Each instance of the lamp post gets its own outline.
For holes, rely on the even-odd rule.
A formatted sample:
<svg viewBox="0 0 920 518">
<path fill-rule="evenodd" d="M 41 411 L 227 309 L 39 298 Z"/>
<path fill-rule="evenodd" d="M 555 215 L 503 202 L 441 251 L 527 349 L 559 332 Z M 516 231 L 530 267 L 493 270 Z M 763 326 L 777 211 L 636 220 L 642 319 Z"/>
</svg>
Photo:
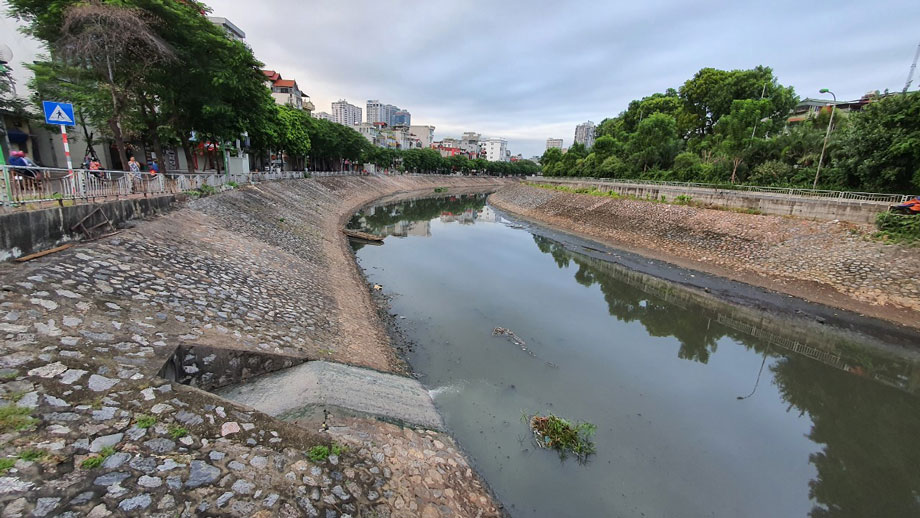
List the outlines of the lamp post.
<svg viewBox="0 0 920 518">
<path fill-rule="evenodd" d="M 819 161 L 813 186 L 813 189 L 816 189 L 817 184 L 820 173 L 827 144 L 832 125 L 836 103 L 836 96 L 833 92 L 826 88 L 822 88 L 818 93 L 830 93 L 833 97 L 833 103 L 831 113 L 829 120 Z"/>
</svg>

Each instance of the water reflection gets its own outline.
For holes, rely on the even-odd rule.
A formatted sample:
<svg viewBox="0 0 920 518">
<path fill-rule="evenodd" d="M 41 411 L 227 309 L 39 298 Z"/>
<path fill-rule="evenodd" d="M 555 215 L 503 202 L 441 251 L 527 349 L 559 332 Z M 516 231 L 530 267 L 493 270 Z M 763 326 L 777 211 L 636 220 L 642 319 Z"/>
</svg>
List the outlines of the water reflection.
<svg viewBox="0 0 920 518">
<path fill-rule="evenodd" d="M 431 221 L 436 219 L 443 223 L 473 224 L 477 221 L 488 222 L 497 222 L 498 216 L 490 207 L 486 207 L 487 194 L 470 194 L 450 195 L 434 198 L 418 198 L 391 205 L 370 207 L 356 214 L 349 222 L 348 227 L 382 236 L 406 237 L 411 236 L 431 237 Z"/>
<path fill-rule="evenodd" d="M 817 470 L 817 478 L 809 482 L 809 495 L 816 504 L 809 514 L 814 517 L 920 516 L 920 400 L 920 369 L 911 351 L 888 350 L 874 339 L 804 320 L 778 319 L 753 309 L 735 307 L 703 292 L 696 291 L 604 261 L 574 253 L 554 240 L 534 235 L 537 249 L 551 256 L 560 269 L 576 265 L 575 281 L 584 286 L 598 285 L 604 295 L 610 315 L 623 322 L 640 321 L 651 336 L 672 336 L 680 342 L 678 358 L 706 364 L 716 352 L 718 343 L 724 336 L 763 355 L 762 369 L 768 357 L 777 358 L 770 368 L 774 381 L 788 407 L 813 421 L 808 438 L 824 447 L 808 459 Z M 756 391 L 762 371 L 753 382 Z M 737 399 L 750 397 L 754 391 Z"/>
</svg>

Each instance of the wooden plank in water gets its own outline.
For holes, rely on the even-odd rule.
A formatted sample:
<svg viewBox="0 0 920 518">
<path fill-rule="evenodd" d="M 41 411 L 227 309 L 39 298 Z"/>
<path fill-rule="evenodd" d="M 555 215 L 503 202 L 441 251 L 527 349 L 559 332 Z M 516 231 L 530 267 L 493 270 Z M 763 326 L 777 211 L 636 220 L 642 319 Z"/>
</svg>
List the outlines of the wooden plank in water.
<svg viewBox="0 0 920 518">
<path fill-rule="evenodd" d="M 385 238 L 367 233 L 353 230 L 349 229 L 342 229 L 342 232 L 349 237 L 366 241 L 378 243 L 382 243 Z"/>
<path fill-rule="evenodd" d="M 67 249 L 75 245 L 73 243 L 69 243 L 64 245 L 50 249 L 35 253 L 25 256 L 17 258 L 13 261 L 20 262 L 24 262 L 57 252 Z"/>
</svg>

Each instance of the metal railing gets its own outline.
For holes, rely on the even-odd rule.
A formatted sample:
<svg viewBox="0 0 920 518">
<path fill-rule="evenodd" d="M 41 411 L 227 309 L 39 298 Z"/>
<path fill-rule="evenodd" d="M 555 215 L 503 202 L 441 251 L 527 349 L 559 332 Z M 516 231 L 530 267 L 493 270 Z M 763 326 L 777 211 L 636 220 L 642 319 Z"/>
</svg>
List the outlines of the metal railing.
<svg viewBox="0 0 920 518">
<path fill-rule="evenodd" d="M 894 203 L 902 203 L 915 197 L 915 195 L 825 190 L 794 188 L 717 184 L 629 179 L 605 179 L 574 177 L 570 178 L 545 177 L 540 176 L 529 176 L 528 181 L 563 184 L 568 183 L 586 183 L 600 185 L 622 186 L 637 185 L 714 189 L 720 191 L 743 192 L 780 195 L 790 197 L 813 197 L 843 200 Z"/>
<path fill-rule="evenodd" d="M 276 171 L 222 174 L 208 172 L 196 173 L 172 171 L 156 174 L 147 171 L 136 173 L 121 171 L 76 169 L 72 172 L 66 169 L 39 167 L 5 166 L 0 166 L 0 208 L 10 208 L 42 203 L 67 201 L 81 203 L 100 201 L 111 198 L 175 194 L 198 189 L 207 186 L 217 189 L 230 185 L 242 185 L 266 181 L 305 178 L 311 176 L 344 176 L 367 175 L 367 173 L 346 171 L 336 172 Z"/>
</svg>

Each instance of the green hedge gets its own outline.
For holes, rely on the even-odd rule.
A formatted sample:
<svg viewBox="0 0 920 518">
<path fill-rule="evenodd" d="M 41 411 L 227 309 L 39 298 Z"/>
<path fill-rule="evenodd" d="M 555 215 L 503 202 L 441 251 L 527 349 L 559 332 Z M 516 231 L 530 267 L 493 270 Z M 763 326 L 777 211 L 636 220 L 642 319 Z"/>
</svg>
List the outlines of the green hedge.
<svg viewBox="0 0 920 518">
<path fill-rule="evenodd" d="M 909 243 L 920 242 L 920 215 L 916 216 L 912 215 L 902 215 L 889 212 L 879 213 L 876 219 L 876 225 L 882 237 L 896 241 Z"/>
</svg>

